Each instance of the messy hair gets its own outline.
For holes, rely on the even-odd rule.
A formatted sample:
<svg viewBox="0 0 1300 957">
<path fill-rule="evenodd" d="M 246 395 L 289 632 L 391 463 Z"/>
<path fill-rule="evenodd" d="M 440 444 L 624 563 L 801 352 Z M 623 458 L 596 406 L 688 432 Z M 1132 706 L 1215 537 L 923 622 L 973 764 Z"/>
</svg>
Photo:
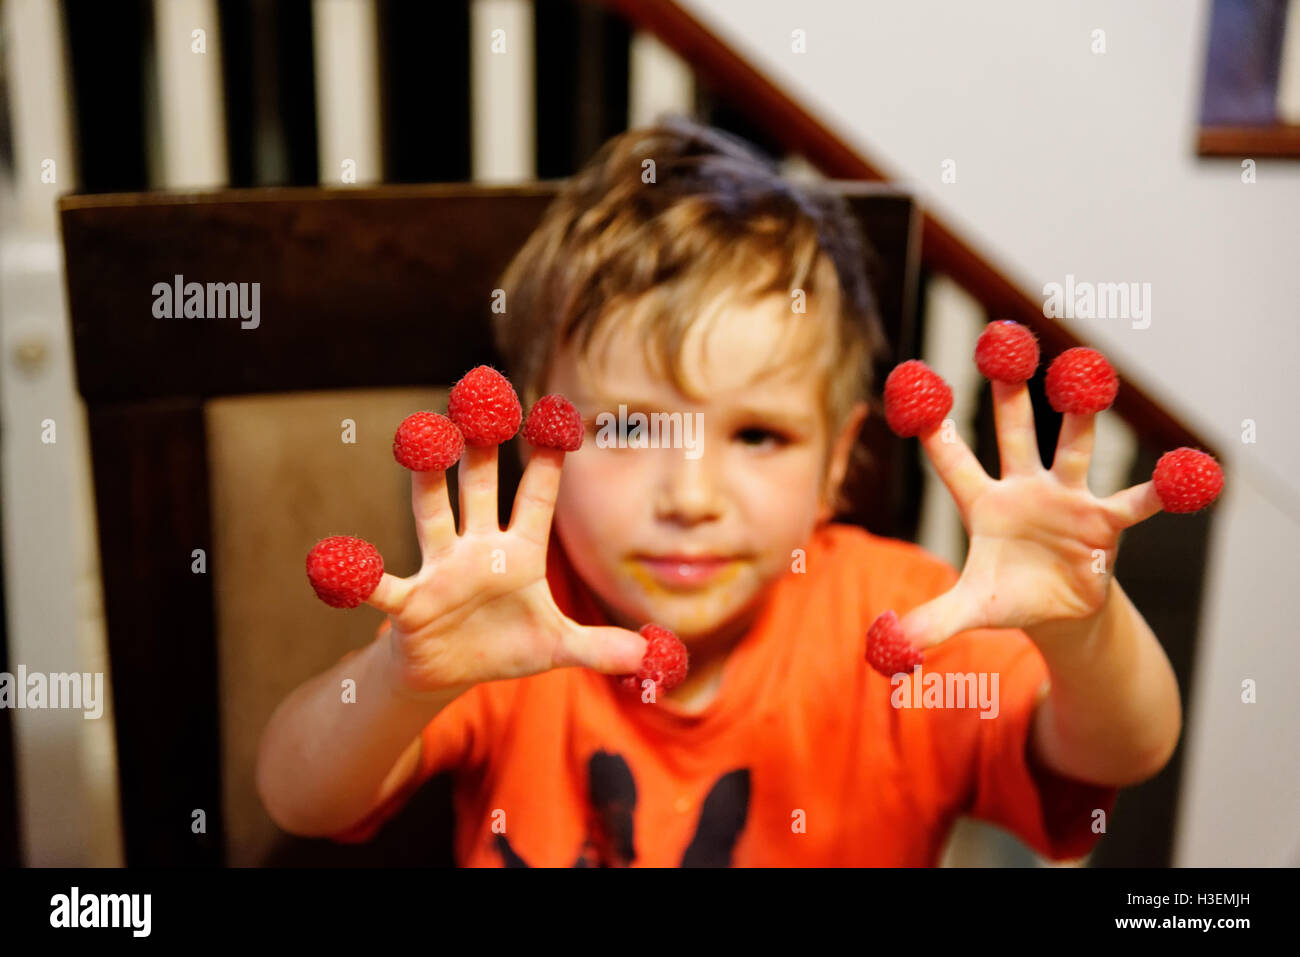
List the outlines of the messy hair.
<svg viewBox="0 0 1300 957">
<path fill-rule="evenodd" d="M 808 315 L 817 314 L 825 331 L 813 339 L 793 333 L 808 324 L 789 323 L 793 341 L 805 343 L 803 354 L 774 356 L 785 366 L 821 354 L 821 398 L 830 444 L 859 400 L 870 400 L 873 361 L 884 354 L 885 341 L 866 269 L 870 253 L 853 214 L 840 194 L 815 184 L 797 185 L 783 178 L 774 163 L 737 138 L 682 117 L 666 117 L 649 127 L 630 130 L 607 141 L 577 175 L 565 182 L 536 229 L 507 268 L 499 284 L 506 294 L 506 311 L 493 317 L 495 343 L 527 408 L 539 398 L 557 350 L 576 340 L 579 355 L 586 356 L 597 331 L 634 313 L 643 324 L 646 357 L 686 395 L 693 391 L 682 375 L 685 336 L 719 294 L 747 303 L 778 292 L 792 302 L 802 290 Z M 857 442 L 851 468 L 862 466 L 864 448 Z"/>
</svg>

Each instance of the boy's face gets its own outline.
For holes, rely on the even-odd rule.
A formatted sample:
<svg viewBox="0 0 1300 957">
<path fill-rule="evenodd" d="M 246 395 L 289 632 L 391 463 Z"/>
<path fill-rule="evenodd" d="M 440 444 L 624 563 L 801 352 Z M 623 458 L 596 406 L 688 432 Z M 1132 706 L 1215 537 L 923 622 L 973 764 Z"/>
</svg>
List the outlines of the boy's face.
<svg viewBox="0 0 1300 957">
<path fill-rule="evenodd" d="M 831 435 L 820 398 L 821 375 L 801 368 L 763 371 L 785 347 L 780 336 L 791 322 L 815 323 L 821 320 L 791 312 L 788 298 L 777 295 L 758 305 L 717 304 L 715 321 L 691 326 L 684 351 L 684 379 L 702 399 L 691 399 L 653 369 L 634 321 L 608 322 L 593 342 L 586 370 L 572 344 L 557 354 L 543 392 L 560 392 L 572 401 L 589 427 L 583 448 L 566 456 L 554 524 L 571 562 L 615 623 L 635 630 L 649 621 L 668 627 L 690 644 L 744 631 L 760 608 L 769 584 L 791 569 L 794 550 L 805 546 L 817 522 L 831 517 L 830 497 L 842 476 L 866 407 L 860 405 L 839 435 Z M 678 413 L 683 428 L 660 428 L 659 447 L 602 447 L 600 425 L 606 421 L 605 438 L 632 435 L 636 413 Z M 626 405 L 627 429 L 619 421 L 619 403 Z M 664 447 L 674 434 L 681 438 L 676 447 Z"/>
</svg>

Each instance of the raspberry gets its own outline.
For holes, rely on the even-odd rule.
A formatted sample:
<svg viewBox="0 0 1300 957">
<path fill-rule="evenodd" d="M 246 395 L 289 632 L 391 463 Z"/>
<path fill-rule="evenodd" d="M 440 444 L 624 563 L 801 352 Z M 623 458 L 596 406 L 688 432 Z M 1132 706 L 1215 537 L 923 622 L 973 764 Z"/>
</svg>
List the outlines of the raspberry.
<svg viewBox="0 0 1300 957">
<path fill-rule="evenodd" d="M 1152 477 L 1155 489 L 1165 511 L 1173 513 L 1188 513 L 1198 511 L 1208 506 L 1218 497 L 1224 482 L 1221 468 L 1213 457 L 1196 449 L 1182 447 L 1164 454 L 1157 462 Z"/>
<path fill-rule="evenodd" d="M 924 661 L 923 653 L 908 640 L 902 630 L 897 614 L 891 610 L 880 614 L 868 629 L 865 660 L 876 670 L 888 678 L 899 672 L 911 672 L 914 667 Z"/>
<path fill-rule="evenodd" d="M 359 605 L 372 594 L 382 578 L 384 570 L 382 557 L 374 545 L 361 539 L 347 536 L 334 536 L 319 541 L 308 554 L 306 564 L 308 577 L 319 598 L 334 608 L 351 608 Z"/>
<path fill-rule="evenodd" d="M 560 449 L 568 452 L 578 450 L 583 442 L 585 432 L 581 416 L 573 405 L 563 395 L 551 394 L 540 398 L 530 411 L 523 429 L 524 439 L 532 445 L 547 448 Z"/>
<path fill-rule="evenodd" d="M 409 416 L 401 423 L 396 432 L 393 445 L 393 454 L 398 462 L 411 471 L 445 471 L 461 457 L 464 447 L 464 438 L 461 432 L 449 418 L 440 414 L 421 410 Z"/>
<path fill-rule="evenodd" d="M 467 445 L 477 447 L 490 447 L 506 442 L 517 433 L 522 419 L 522 409 L 514 389 L 502 374 L 488 366 L 478 366 L 467 373 L 452 388 L 449 399 L 448 415 L 463 434 Z"/>
<path fill-rule="evenodd" d="M 979 337 L 975 351 L 975 361 L 980 372 L 990 380 L 1008 383 L 1022 383 L 1032 378 L 1039 362 L 1039 350 L 1036 338 L 1028 328 L 1014 321 L 1002 320 L 989 323 Z"/>
<path fill-rule="evenodd" d="M 900 436 L 911 437 L 940 424 L 951 409 L 953 402 L 952 392 L 947 383 L 920 360 L 909 360 L 900 364 L 889 374 L 884 387 L 885 415 L 890 428 Z"/>
<path fill-rule="evenodd" d="M 640 634 L 647 639 L 646 651 L 639 669 L 634 675 L 625 675 L 618 679 L 624 689 L 633 693 L 640 693 L 647 678 L 654 681 L 656 700 L 660 694 L 673 689 L 685 679 L 688 668 L 688 654 L 685 644 L 671 631 L 658 625 L 646 624 L 640 630 Z"/>
<path fill-rule="evenodd" d="M 1118 391 L 1118 377 L 1108 361 L 1101 353 L 1089 348 L 1075 347 L 1060 354 L 1052 363 L 1046 376 L 1045 387 L 1051 407 L 1059 413 L 1088 414 L 1102 411 L 1110 407 Z"/>
</svg>

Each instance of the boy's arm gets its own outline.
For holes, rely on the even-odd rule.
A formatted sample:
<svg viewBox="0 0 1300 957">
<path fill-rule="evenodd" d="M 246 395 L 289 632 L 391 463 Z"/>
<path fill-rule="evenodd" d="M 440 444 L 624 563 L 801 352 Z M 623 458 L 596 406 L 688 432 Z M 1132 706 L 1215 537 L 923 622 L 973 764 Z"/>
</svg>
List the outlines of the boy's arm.
<svg viewBox="0 0 1300 957">
<path fill-rule="evenodd" d="M 302 836 L 324 836 L 342 832 L 371 813 L 407 785 L 419 767 L 421 730 L 466 689 L 454 688 L 420 697 L 407 692 L 397 680 L 385 631 L 368 646 L 301 685 L 276 709 L 260 741 L 256 771 L 257 790 L 272 820 L 285 831 Z M 344 700 L 343 681 L 355 680 L 355 700 Z"/>
<path fill-rule="evenodd" d="M 1030 744 L 1043 764 L 1065 776 L 1121 788 L 1148 779 L 1163 769 L 1176 747 L 1181 731 L 1181 705 L 1173 668 L 1151 629 L 1120 587 L 1119 582 L 1112 579 L 1103 607 L 1091 618 L 1048 622 L 1023 629 L 1043 654 L 1050 676 L 1032 722 Z"/>
</svg>

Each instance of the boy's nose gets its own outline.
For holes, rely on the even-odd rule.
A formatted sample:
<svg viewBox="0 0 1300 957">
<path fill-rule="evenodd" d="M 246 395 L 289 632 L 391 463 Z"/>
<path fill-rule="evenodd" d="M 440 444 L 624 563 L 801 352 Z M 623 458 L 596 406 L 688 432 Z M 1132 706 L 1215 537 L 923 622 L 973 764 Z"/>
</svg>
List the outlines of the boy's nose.
<svg viewBox="0 0 1300 957">
<path fill-rule="evenodd" d="M 708 463 L 708 455 L 691 460 L 677 451 L 675 455 L 666 456 L 661 466 L 663 470 L 656 506 L 656 515 L 660 520 L 691 524 L 718 518 L 724 513 L 719 486 Z"/>
</svg>

